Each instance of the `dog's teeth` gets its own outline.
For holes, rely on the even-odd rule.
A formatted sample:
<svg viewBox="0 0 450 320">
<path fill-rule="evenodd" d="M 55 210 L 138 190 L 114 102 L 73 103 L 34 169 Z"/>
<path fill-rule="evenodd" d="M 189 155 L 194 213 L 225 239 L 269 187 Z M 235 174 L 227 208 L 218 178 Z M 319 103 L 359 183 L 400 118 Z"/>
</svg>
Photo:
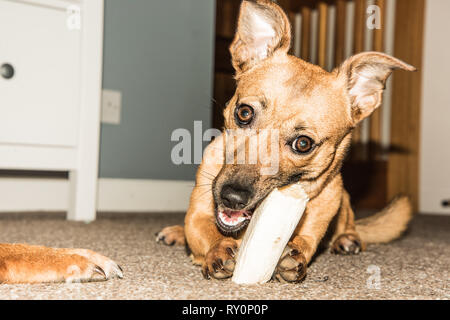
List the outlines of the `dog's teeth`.
<svg viewBox="0 0 450 320">
<path fill-rule="evenodd" d="M 218 215 L 220 219 L 225 225 L 230 226 L 235 226 L 246 220 L 246 218 L 242 216 L 235 218 L 231 218 L 227 216 L 224 212 L 219 212 L 219 215 Z"/>
</svg>

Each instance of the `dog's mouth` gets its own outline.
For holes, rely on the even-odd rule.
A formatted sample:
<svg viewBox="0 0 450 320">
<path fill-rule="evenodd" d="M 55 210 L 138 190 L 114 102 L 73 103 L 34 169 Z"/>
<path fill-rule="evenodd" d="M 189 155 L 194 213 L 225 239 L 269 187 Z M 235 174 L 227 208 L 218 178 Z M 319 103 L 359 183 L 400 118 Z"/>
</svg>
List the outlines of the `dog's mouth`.
<svg viewBox="0 0 450 320">
<path fill-rule="evenodd" d="M 253 210 L 242 210 L 220 209 L 216 209 L 216 223 L 220 231 L 226 235 L 233 234 L 237 233 L 247 226 L 253 214 Z"/>
</svg>

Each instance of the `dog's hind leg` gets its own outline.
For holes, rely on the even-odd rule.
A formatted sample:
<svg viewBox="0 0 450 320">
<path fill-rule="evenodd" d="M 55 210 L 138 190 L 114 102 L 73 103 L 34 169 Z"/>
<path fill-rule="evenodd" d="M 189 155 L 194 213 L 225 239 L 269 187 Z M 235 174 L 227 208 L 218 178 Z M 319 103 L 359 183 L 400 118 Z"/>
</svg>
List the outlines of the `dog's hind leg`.
<svg viewBox="0 0 450 320">
<path fill-rule="evenodd" d="M 345 192 L 344 190 L 342 200 L 341 207 L 337 217 L 336 228 L 333 236 L 331 242 L 331 252 L 338 254 L 357 254 L 366 248 L 357 232 L 355 226 L 355 222 L 353 209 L 351 208 L 350 197 L 346 190 Z"/>
<path fill-rule="evenodd" d="M 180 225 L 176 225 L 174 226 L 170 226 L 163 228 L 160 232 L 156 233 L 156 242 L 171 246 L 174 245 L 185 246 L 186 242 L 184 227 Z"/>
</svg>

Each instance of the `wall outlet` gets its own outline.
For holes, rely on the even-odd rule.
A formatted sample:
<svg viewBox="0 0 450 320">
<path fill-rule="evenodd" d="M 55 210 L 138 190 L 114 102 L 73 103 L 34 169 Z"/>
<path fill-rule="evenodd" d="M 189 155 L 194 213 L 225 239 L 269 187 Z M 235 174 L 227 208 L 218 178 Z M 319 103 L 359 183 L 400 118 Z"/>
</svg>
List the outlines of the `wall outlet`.
<svg viewBox="0 0 450 320">
<path fill-rule="evenodd" d="M 122 93 L 119 91 L 104 89 L 102 91 L 102 103 L 101 122 L 103 123 L 116 124 L 120 124 L 121 119 L 122 97 Z"/>
</svg>

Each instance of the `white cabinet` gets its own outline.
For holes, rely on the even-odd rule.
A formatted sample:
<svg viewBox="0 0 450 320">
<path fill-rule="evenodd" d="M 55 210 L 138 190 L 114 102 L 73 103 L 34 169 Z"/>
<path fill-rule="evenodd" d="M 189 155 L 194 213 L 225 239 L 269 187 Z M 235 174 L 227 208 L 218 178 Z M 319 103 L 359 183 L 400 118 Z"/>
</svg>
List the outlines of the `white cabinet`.
<svg viewBox="0 0 450 320">
<path fill-rule="evenodd" d="M 0 64 L 9 63 L 14 69 L 14 75 L 11 79 L 0 81 L 0 143 L 8 143 L 65 146 L 75 146 L 77 142 L 79 119 L 80 91 L 80 38 L 81 30 L 69 30 L 66 23 L 67 17 L 66 12 L 58 9 L 0 0 Z"/>
<path fill-rule="evenodd" d="M 0 0 L 0 169 L 49 170 L 69 171 L 72 184 L 70 218 L 77 220 L 93 220 L 95 216 L 95 205 L 98 157 L 103 29 L 103 0 Z M 78 24 L 73 25 L 73 19 L 78 19 Z"/>
</svg>

